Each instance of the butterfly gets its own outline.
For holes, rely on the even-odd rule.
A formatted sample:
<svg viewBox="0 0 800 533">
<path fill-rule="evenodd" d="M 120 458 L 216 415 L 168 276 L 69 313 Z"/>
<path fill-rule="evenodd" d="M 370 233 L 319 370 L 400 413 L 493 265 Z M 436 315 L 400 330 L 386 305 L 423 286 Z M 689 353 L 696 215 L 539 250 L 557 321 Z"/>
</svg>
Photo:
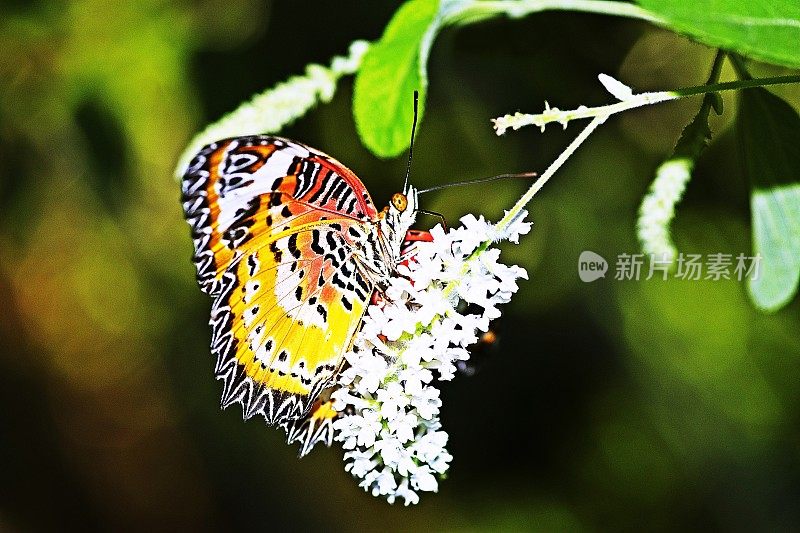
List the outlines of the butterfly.
<svg viewBox="0 0 800 533">
<path fill-rule="evenodd" d="M 332 421 L 336 416 L 329 397 L 373 294 L 382 292 L 415 241 L 429 240 L 429 233 L 409 231 L 417 216 L 417 191 L 409 185 L 392 197 L 390 204 L 379 213 L 363 183 L 352 171 L 328 155 L 297 142 L 274 136 L 257 135 L 220 140 L 203 148 L 192 159 L 182 178 L 182 205 L 191 230 L 198 284 L 211 298 L 211 351 L 216 358 L 215 376 L 223 382 L 222 408 L 240 402 L 245 420 L 257 414 L 286 430 L 289 442 L 301 442 L 301 456 L 320 440 L 330 445 L 333 437 Z"/>
</svg>

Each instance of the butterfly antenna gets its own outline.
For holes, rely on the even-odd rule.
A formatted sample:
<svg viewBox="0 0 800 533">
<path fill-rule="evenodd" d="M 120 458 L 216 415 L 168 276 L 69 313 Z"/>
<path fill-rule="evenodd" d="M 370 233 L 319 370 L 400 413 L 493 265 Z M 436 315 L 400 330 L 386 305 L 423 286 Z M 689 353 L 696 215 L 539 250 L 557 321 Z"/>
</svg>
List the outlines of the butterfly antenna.
<svg viewBox="0 0 800 533">
<path fill-rule="evenodd" d="M 413 151 L 414 139 L 418 113 L 418 92 L 416 89 L 413 94 L 413 120 L 410 145 L 406 173 L 404 183 L 403 192 L 407 191 L 410 174 Z"/>
<path fill-rule="evenodd" d="M 482 183 L 509 178 L 534 178 L 539 175 L 535 172 L 526 172 L 528 173 L 503 174 L 486 178 L 465 181 L 446 184 L 423 189 L 416 191 L 420 194 L 443 189 L 453 187 Z"/>
</svg>

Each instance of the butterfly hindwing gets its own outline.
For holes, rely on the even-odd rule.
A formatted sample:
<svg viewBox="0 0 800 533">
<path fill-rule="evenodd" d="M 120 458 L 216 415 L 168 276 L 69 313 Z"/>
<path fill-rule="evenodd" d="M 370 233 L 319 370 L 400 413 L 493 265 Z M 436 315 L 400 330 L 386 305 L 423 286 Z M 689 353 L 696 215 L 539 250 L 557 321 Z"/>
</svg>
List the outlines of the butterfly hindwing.
<svg viewBox="0 0 800 533">
<path fill-rule="evenodd" d="M 280 237 L 268 246 L 263 246 L 246 253 L 235 265 L 237 284 L 226 293 L 218 296 L 216 308 L 235 317 L 230 332 L 235 349 L 233 353 L 236 364 L 244 367 L 244 373 L 239 377 L 252 382 L 266 393 L 273 391 L 296 395 L 305 402 L 314 399 L 321 389 L 330 384 L 358 326 L 372 290 L 371 284 L 361 274 L 338 228 L 352 222 L 341 221 L 330 224 L 322 224 Z M 311 250 L 315 239 L 321 239 L 320 254 Z M 263 414 L 271 422 L 281 420 L 268 411 Z M 339 242 L 336 246 L 328 247 L 328 241 Z"/>
<path fill-rule="evenodd" d="M 321 390 L 330 385 L 358 327 L 373 287 L 361 274 L 338 228 L 352 221 L 340 221 L 321 224 L 279 237 L 268 245 L 250 250 L 230 268 L 236 281 L 228 290 L 215 297 L 214 314 L 229 314 L 232 318 L 218 320 L 224 327 L 213 331 L 214 340 L 228 336 L 227 351 L 218 352 L 218 376 L 225 381 L 229 396 L 223 402 L 242 401 L 247 412 L 252 405 L 261 405 L 257 410 L 270 422 L 281 422 L 292 415 L 268 407 L 274 402 L 262 401 L 264 395 L 294 396 L 303 413 Z M 321 240 L 320 253 L 310 251 L 315 238 Z M 327 241 L 337 242 L 332 235 L 337 235 L 338 245 L 329 247 Z M 249 395 L 240 395 L 246 389 Z"/>
</svg>

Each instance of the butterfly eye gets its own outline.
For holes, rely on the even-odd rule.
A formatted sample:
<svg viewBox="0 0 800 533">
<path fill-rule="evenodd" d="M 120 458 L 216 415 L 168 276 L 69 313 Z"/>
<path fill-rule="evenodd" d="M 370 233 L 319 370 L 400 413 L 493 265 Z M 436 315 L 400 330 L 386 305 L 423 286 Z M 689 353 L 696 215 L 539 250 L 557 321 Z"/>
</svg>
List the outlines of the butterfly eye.
<svg viewBox="0 0 800 533">
<path fill-rule="evenodd" d="M 393 206 L 401 213 L 405 211 L 407 207 L 408 203 L 407 199 L 405 195 L 401 193 L 395 193 L 392 197 L 391 201 Z"/>
</svg>

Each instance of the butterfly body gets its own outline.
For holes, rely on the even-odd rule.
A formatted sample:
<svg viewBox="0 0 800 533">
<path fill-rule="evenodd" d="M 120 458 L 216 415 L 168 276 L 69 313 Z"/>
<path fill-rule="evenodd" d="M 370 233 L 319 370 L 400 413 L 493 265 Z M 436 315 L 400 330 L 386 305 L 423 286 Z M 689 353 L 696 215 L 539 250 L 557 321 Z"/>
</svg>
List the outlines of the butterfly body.
<svg viewBox="0 0 800 533">
<path fill-rule="evenodd" d="M 245 419 L 261 413 L 270 424 L 295 425 L 307 418 L 312 405 L 324 389 L 334 384 L 345 353 L 349 350 L 373 292 L 383 288 L 401 261 L 403 240 L 416 215 L 416 191 L 411 187 L 378 213 L 366 189 L 354 173 L 329 156 L 299 143 L 272 136 L 249 136 L 220 141 L 203 148 L 190 162 L 182 181 L 184 212 L 192 230 L 198 281 L 201 289 L 213 298 L 210 323 L 212 330 L 211 350 L 216 357 L 215 375 L 224 382 L 222 406 L 241 402 Z"/>
</svg>

